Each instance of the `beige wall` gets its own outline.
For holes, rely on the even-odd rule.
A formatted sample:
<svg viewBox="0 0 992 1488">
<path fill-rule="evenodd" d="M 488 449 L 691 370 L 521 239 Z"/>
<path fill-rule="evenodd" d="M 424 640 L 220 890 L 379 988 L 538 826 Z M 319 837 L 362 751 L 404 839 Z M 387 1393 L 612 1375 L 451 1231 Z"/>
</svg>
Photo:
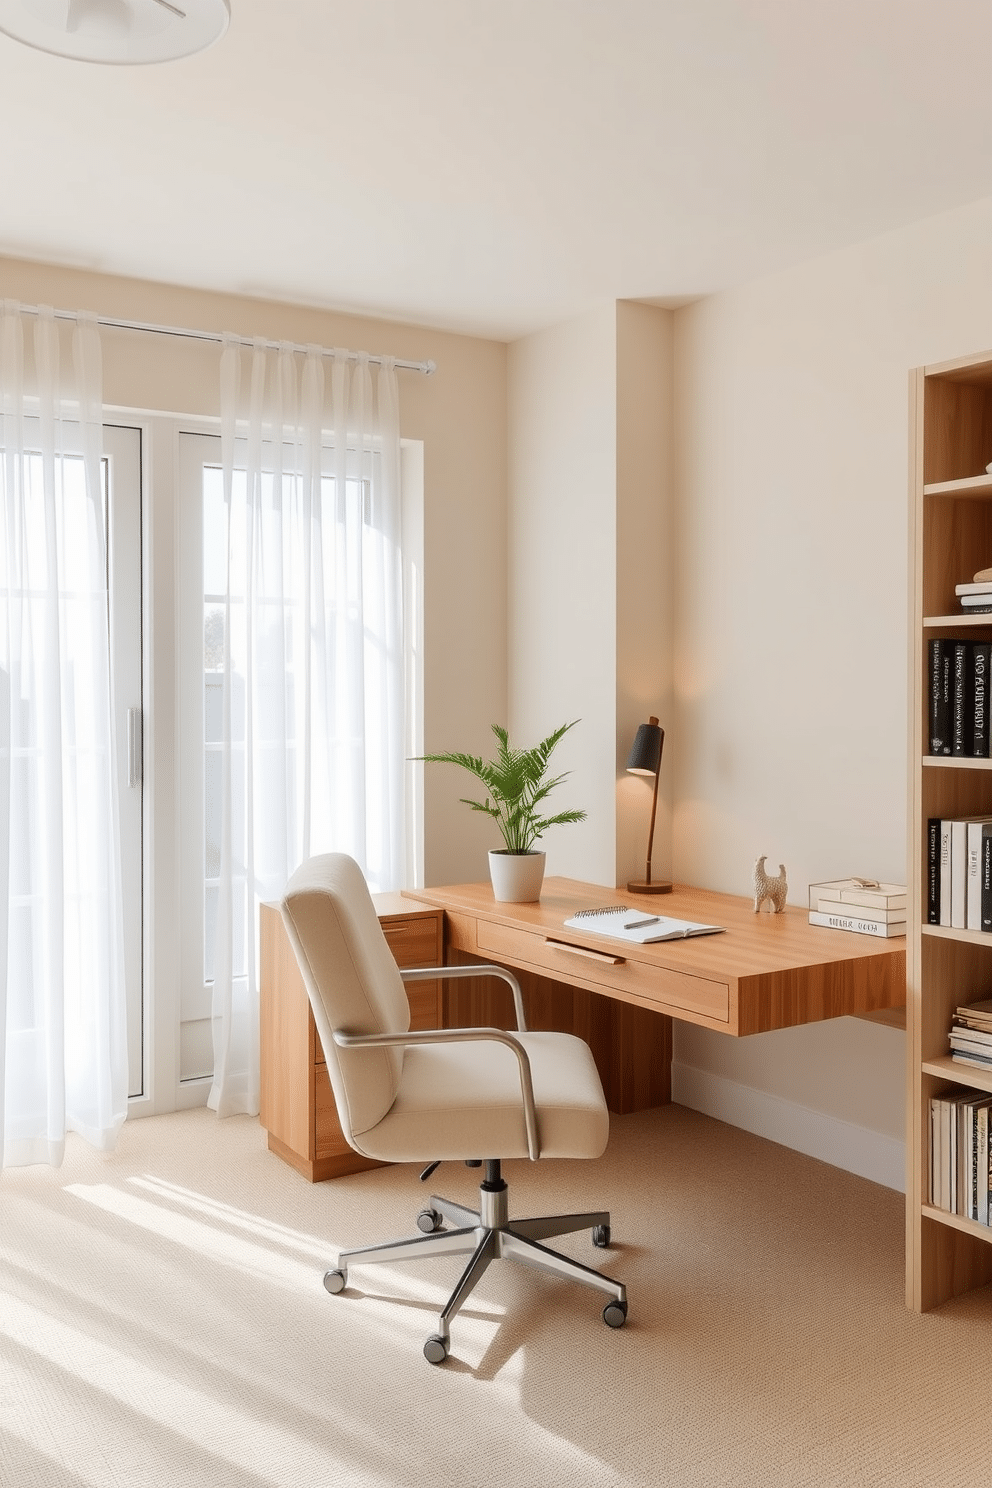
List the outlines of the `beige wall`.
<svg viewBox="0 0 992 1488">
<path fill-rule="evenodd" d="M 652 855 L 652 880 L 671 877 L 671 826 L 673 775 L 668 751 L 673 719 L 672 675 L 675 557 L 673 546 L 673 314 L 664 310 L 628 302 L 617 302 L 617 625 L 616 648 L 616 884 L 644 879 L 651 796 L 651 782 L 624 772 L 637 725 L 656 715 L 666 732 Z"/>
<path fill-rule="evenodd" d="M 761 852 L 788 868 L 791 902 L 805 904 L 808 882 L 854 873 L 906 881 L 906 827 L 908 370 L 912 367 L 992 347 L 992 202 L 984 201 L 693 305 L 676 313 L 677 549 L 675 680 L 676 693 L 674 854 L 678 875 L 718 890 L 748 893 L 753 862 Z M 815 1027 L 735 1046 L 695 1028 L 678 1029 L 676 1062 L 851 1120 L 851 1088 L 858 1089 L 857 1119 L 880 1132 L 900 1131 L 902 1035 L 846 1019 L 828 1034 Z M 837 1068 L 837 1086 L 822 1072 Z"/>
<path fill-rule="evenodd" d="M 616 338 L 614 306 L 611 302 L 577 319 L 512 343 L 509 350 L 508 501 L 509 559 L 508 662 L 510 738 L 530 746 L 564 721 L 581 720 L 560 746 L 554 760 L 572 775 L 553 798 L 556 809 L 575 807 L 588 811 L 586 822 L 552 830 L 544 840 L 549 870 L 604 884 L 614 883 L 614 665 L 616 622 L 615 452 L 616 430 Z"/>
<path fill-rule="evenodd" d="M 548 870 L 612 887 L 644 869 L 650 790 L 622 772 L 637 723 L 667 712 L 670 696 L 671 314 L 652 307 L 610 301 L 581 317 L 515 342 L 509 352 L 509 567 L 508 654 L 511 731 L 521 743 L 532 743 L 560 723 L 576 717 L 581 723 L 559 746 L 560 765 L 573 773 L 555 797 L 559 809 L 575 804 L 589 813 L 586 822 L 548 832 Z M 667 788 L 659 809 L 654 872 L 660 877 L 671 855 Z"/>
<path fill-rule="evenodd" d="M 482 746 L 490 721 L 506 712 L 506 542 L 505 491 L 506 349 L 501 343 L 291 305 L 190 290 L 0 258 L 0 294 L 22 301 L 158 324 L 336 345 L 415 360 L 435 359 L 438 371 L 431 377 L 400 373 L 402 436 L 423 442 L 425 502 L 424 731 L 427 750 Z M 219 345 L 110 330 L 103 332 L 105 402 L 127 408 L 203 416 L 217 416 Z M 463 809 L 435 771 L 425 777 L 425 871 L 428 882 L 449 882 L 479 876 Z"/>
</svg>

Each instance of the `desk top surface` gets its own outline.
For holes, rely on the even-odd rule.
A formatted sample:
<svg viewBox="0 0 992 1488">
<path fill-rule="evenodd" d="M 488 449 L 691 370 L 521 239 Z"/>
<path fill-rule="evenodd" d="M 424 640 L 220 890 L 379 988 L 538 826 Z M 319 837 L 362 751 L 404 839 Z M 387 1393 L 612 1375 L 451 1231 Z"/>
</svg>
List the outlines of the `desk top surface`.
<svg viewBox="0 0 992 1488">
<path fill-rule="evenodd" d="M 883 938 L 809 925 L 807 911 L 790 905 L 782 913 L 754 912 L 753 900 L 677 884 L 670 894 L 644 896 L 560 877 L 546 878 L 539 902 L 511 904 L 496 902 L 488 882 L 414 890 L 403 896 L 499 923 L 565 939 L 602 951 L 614 948 L 626 958 L 673 966 L 696 974 L 735 978 L 877 956 L 905 956 L 906 937 Z M 579 910 L 621 903 L 651 913 L 726 927 L 723 934 L 641 945 L 564 928 L 564 922 Z"/>
<path fill-rule="evenodd" d="M 725 983 L 729 993 L 727 1030 L 740 1034 L 834 1016 L 905 1004 L 905 937 L 881 938 L 810 925 L 804 909 L 788 905 L 782 913 L 754 912 L 752 900 L 676 884 L 672 894 L 644 896 L 558 877 L 546 878 L 539 902 L 520 904 L 497 903 L 488 882 L 412 890 L 409 897 L 443 908 L 450 915 L 506 928 L 510 931 L 621 957 L 629 970 Z M 563 923 L 579 910 L 622 903 L 652 913 L 726 927 L 722 934 L 641 945 L 566 928 Z M 566 979 L 582 985 L 594 985 L 597 973 L 571 972 Z M 521 966 L 530 960 L 524 949 L 518 956 L 495 957 Z"/>
</svg>

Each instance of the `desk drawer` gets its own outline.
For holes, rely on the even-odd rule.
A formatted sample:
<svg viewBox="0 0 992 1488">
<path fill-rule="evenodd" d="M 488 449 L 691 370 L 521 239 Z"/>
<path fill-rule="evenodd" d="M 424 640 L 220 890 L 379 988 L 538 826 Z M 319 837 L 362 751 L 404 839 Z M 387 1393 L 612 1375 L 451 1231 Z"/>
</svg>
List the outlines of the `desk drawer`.
<svg viewBox="0 0 992 1488">
<path fill-rule="evenodd" d="M 515 960 L 551 976 L 600 989 L 606 994 L 625 996 L 643 1006 L 654 1007 L 661 1011 L 687 1012 L 707 1020 L 729 1023 L 729 984 L 645 963 L 622 959 L 617 965 L 582 952 L 585 948 L 576 946 L 577 954 L 539 935 L 480 920 L 478 924 L 478 950 L 497 959 Z M 625 946 L 604 941 L 600 955 L 624 957 Z"/>
<path fill-rule="evenodd" d="M 438 964 L 440 956 L 439 916 L 390 921 L 382 924 L 383 933 L 397 965 L 401 967 L 418 967 Z"/>
</svg>

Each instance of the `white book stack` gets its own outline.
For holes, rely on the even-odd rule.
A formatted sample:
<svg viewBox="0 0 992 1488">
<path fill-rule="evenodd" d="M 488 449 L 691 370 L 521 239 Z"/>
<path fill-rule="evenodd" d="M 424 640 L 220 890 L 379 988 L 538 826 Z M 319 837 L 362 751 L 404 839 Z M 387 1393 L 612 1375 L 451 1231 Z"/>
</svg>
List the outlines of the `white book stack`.
<svg viewBox="0 0 992 1488">
<path fill-rule="evenodd" d="M 809 922 L 814 925 L 888 938 L 906 935 L 907 901 L 907 887 L 871 879 L 851 877 L 846 879 L 814 884 L 809 887 Z"/>
<path fill-rule="evenodd" d="M 974 581 L 956 584 L 955 593 L 960 601 L 962 612 L 974 614 L 992 612 L 992 570 L 984 569 L 975 574 Z"/>
</svg>

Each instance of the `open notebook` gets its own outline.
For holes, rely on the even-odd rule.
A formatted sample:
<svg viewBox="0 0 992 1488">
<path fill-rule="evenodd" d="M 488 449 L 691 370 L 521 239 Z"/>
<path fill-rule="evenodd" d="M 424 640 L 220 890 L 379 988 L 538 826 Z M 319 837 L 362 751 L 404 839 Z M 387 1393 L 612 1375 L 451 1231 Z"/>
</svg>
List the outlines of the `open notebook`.
<svg viewBox="0 0 992 1488">
<path fill-rule="evenodd" d="M 581 911 L 563 923 L 567 927 L 620 940 L 644 944 L 723 932 L 722 926 L 693 922 L 666 916 L 655 916 L 621 904 L 597 909 Z"/>
</svg>

